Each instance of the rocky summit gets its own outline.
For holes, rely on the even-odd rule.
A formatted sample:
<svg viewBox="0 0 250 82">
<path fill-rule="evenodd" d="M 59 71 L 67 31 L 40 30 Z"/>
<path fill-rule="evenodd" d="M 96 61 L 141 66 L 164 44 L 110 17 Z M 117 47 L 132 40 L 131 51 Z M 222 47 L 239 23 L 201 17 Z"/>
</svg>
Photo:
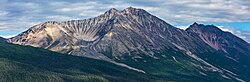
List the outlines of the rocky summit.
<svg viewBox="0 0 250 82">
<path fill-rule="evenodd" d="M 74 20 L 61 22 L 51 21 L 39 24 L 32 27 L 26 31 L 12 38 L 8 39 L 8 42 L 16 44 L 33 46 L 43 48 L 62 53 L 78 56 L 86 57 L 108 61 L 134 70 L 160 78 L 161 80 L 178 81 L 238 81 L 242 82 L 246 81 L 250 81 L 249 77 L 250 73 L 250 44 L 228 32 L 224 32 L 214 25 L 206 25 L 195 23 L 193 24 L 186 30 L 179 29 L 167 23 L 166 22 L 142 9 L 139 9 L 130 7 L 120 11 L 113 8 L 96 17 L 82 20 Z"/>
</svg>

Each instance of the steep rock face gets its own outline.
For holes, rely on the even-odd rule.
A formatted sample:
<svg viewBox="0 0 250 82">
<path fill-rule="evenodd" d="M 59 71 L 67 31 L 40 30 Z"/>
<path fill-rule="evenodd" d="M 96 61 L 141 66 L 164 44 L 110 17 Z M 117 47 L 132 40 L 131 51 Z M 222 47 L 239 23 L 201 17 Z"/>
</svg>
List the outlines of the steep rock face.
<svg viewBox="0 0 250 82">
<path fill-rule="evenodd" d="M 195 24 L 191 25 L 188 29 L 186 29 L 187 32 L 192 33 L 198 36 L 199 38 L 210 46 L 219 51 L 221 51 L 227 53 L 229 57 L 231 57 L 236 60 L 240 60 L 241 58 L 240 56 L 247 56 L 245 57 L 250 58 L 250 44 L 238 37 L 229 32 L 225 32 L 220 29 L 217 27 L 213 25 L 206 25 L 194 23 Z M 244 57 L 242 58 L 246 59 Z"/>
<path fill-rule="evenodd" d="M 113 24 L 111 26 L 112 29 L 95 45 L 95 50 L 100 51 L 108 51 L 102 49 L 111 49 L 113 55 L 117 55 L 131 52 L 132 51 L 141 51 L 160 50 L 168 48 L 176 48 L 176 45 L 181 46 L 188 50 L 195 50 L 202 46 L 205 47 L 204 45 L 199 45 L 203 43 L 199 41 L 197 41 L 191 36 L 190 36 L 184 31 L 174 27 L 173 26 L 154 16 L 145 11 L 146 10 L 131 8 L 131 7 L 117 13 L 121 13 L 113 20 Z M 192 44 L 188 43 L 190 42 L 194 42 Z"/>
<path fill-rule="evenodd" d="M 209 62 L 218 67 L 229 70 L 232 72 L 239 74 L 241 74 L 241 76 L 245 76 L 243 75 L 249 76 L 250 70 L 249 72 L 250 66 L 250 44 L 238 37 L 229 32 L 225 32 L 213 25 L 206 25 L 195 23 L 191 25 L 190 26 L 190 27 L 185 30 L 192 36 L 204 42 L 208 45 L 215 49 L 218 52 L 222 54 L 218 55 L 220 54 L 208 54 L 208 53 L 201 55 L 199 55 L 200 58 L 205 59 Z"/>
<path fill-rule="evenodd" d="M 15 43 L 16 44 L 29 45 L 37 47 L 41 47 L 55 51 L 61 52 L 64 53 L 72 53 L 69 51 L 74 50 L 79 50 L 79 49 L 88 47 L 94 44 L 100 40 L 111 28 L 110 26 L 106 26 L 108 25 L 110 20 L 112 20 L 115 14 L 115 10 L 111 9 L 104 14 L 94 18 L 82 20 L 75 20 L 63 22 L 59 22 L 51 21 L 37 25 L 34 26 L 28 30 L 24 32 L 13 38 L 9 39 L 9 42 Z M 83 55 L 85 54 L 80 53 L 79 54 Z M 78 54 L 74 54 L 77 55 L 79 55 Z"/>
</svg>

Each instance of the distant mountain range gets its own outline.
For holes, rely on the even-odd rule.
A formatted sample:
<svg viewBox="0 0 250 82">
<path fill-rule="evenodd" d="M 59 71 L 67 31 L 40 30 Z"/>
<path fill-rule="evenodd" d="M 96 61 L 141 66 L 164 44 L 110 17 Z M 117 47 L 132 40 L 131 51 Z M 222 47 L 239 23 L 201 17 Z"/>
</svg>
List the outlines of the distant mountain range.
<svg viewBox="0 0 250 82">
<path fill-rule="evenodd" d="M 152 78 L 151 81 L 220 81 L 236 81 L 245 82 L 250 81 L 250 44 L 228 32 L 224 32 L 214 25 L 206 25 L 195 23 L 185 30 L 179 29 L 171 25 L 142 9 L 139 9 L 130 7 L 120 11 L 113 8 L 96 17 L 82 20 L 74 20 L 62 22 L 51 21 L 39 24 L 32 27 L 26 31 L 14 37 L 7 40 L 6 42 L 23 45 L 28 45 L 36 47 L 39 47 L 66 54 L 85 57 L 107 61 L 121 67 L 125 67 Z M 119 71 L 125 70 L 123 68 Z"/>
</svg>

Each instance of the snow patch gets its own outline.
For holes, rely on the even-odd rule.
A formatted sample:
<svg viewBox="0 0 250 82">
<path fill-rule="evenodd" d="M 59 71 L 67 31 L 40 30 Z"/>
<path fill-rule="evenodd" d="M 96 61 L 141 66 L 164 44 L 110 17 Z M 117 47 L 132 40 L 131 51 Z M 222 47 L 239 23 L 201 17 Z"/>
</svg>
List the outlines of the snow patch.
<svg viewBox="0 0 250 82">
<path fill-rule="evenodd" d="M 206 76 L 208 75 L 200 71 L 199 72 L 200 74 Z"/>
<path fill-rule="evenodd" d="M 230 78 L 225 75 L 220 75 L 223 77 L 227 79 L 232 79 Z"/>
<path fill-rule="evenodd" d="M 228 70 L 222 68 L 222 70 L 223 70 L 235 76 L 239 76 L 238 75 Z"/>
<path fill-rule="evenodd" d="M 145 73 L 147 73 L 145 71 L 132 67 L 122 63 L 114 63 L 116 64 L 127 68 L 138 72 Z"/>
<path fill-rule="evenodd" d="M 226 57 L 236 62 L 240 62 L 236 60 L 231 57 L 227 56 Z"/>
<path fill-rule="evenodd" d="M 172 57 L 175 61 L 175 62 L 179 63 L 173 55 Z"/>
</svg>

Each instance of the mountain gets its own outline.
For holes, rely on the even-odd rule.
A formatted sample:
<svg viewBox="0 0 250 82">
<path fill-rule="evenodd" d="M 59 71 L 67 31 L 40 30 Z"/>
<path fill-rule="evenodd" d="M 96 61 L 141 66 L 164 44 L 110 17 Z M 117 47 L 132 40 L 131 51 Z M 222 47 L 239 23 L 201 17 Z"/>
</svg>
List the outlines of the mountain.
<svg viewBox="0 0 250 82">
<path fill-rule="evenodd" d="M 30 45 L 35 47 L 39 47 L 62 53 L 108 61 L 117 65 L 125 67 L 159 78 L 164 81 L 250 81 L 248 77 L 250 73 L 250 64 L 247 50 L 244 54 L 237 54 L 237 57 L 230 57 L 236 54 L 231 53 L 227 53 L 208 44 L 207 40 L 203 40 L 196 32 L 200 32 L 197 30 L 187 30 L 193 28 L 196 24 L 198 29 L 202 29 L 202 26 L 196 23 L 192 25 L 186 30 L 179 29 L 171 25 L 142 9 L 139 9 L 130 7 L 120 11 L 113 8 L 96 17 L 82 20 L 75 20 L 60 22 L 51 21 L 39 24 L 32 27 L 26 31 L 12 38 L 8 39 L 8 42 L 23 45 Z M 216 33 L 221 29 L 210 28 L 215 30 L 208 33 L 206 36 L 210 37 L 210 34 Z M 235 44 L 240 49 L 242 45 Z M 238 37 L 238 42 L 244 41 L 239 38 Z M 237 50 L 234 46 L 230 48 Z M 224 36 L 218 35 L 219 38 Z M 245 48 L 250 49 L 246 45 Z M 236 53 L 241 52 L 239 51 L 235 51 Z M 231 45 L 234 45 L 233 41 Z M 234 61 L 239 60 L 241 61 Z"/>
<path fill-rule="evenodd" d="M 223 31 L 217 27 L 213 25 L 207 25 L 199 24 L 195 22 L 195 23 L 189 26 L 186 30 L 190 35 L 195 37 L 206 43 L 208 45 L 216 50 L 220 53 L 220 55 L 216 54 L 203 54 L 202 56 L 202 53 L 196 55 L 203 59 L 206 59 L 206 61 L 211 63 L 212 64 L 217 65 L 217 67 L 221 67 L 221 68 L 225 69 L 225 68 L 234 72 L 235 73 L 242 74 L 244 74 L 240 76 L 249 76 L 250 70 L 249 72 L 250 66 L 250 44 L 245 41 L 242 39 L 232 34 L 233 33 Z"/>
<path fill-rule="evenodd" d="M 0 37 L 0 42 L 6 42 L 6 39 L 2 37 Z"/>
<path fill-rule="evenodd" d="M 177 45 L 193 45 L 186 42 L 181 42 L 182 39 L 186 38 L 190 38 L 185 32 L 172 26 L 171 25 L 141 9 L 137 9 L 130 7 L 122 11 L 119 11 L 115 9 L 111 9 L 103 14 L 97 17 L 83 20 L 75 20 L 63 22 L 57 22 L 53 21 L 40 24 L 34 26 L 28 30 L 15 37 L 10 39 L 9 42 L 17 44 L 27 45 L 31 45 L 37 47 L 41 47 L 55 51 L 72 54 L 74 55 L 85 56 L 93 58 L 105 59 L 108 60 L 109 58 L 102 54 L 109 50 L 113 51 L 111 55 L 118 56 L 125 53 L 133 51 L 142 51 L 155 49 L 158 50 L 164 49 L 166 47 L 171 47 L 175 46 L 171 43 L 173 42 Z"/>
<path fill-rule="evenodd" d="M 104 61 L 81 57 L 72 56 L 58 53 L 49 51 L 44 49 L 31 47 L 32 46 L 24 46 L 16 45 L 8 43 L 4 43 L 0 42 L 0 81 L 3 82 L 20 82 L 57 82 L 67 82 L 71 81 L 76 82 L 110 82 L 135 81 L 156 81 L 154 77 L 146 75 L 146 74 L 135 71 Z"/>
<path fill-rule="evenodd" d="M 229 32 L 225 32 L 220 29 L 217 27 L 213 25 L 206 25 L 195 23 L 192 25 L 187 29 L 186 30 L 187 32 L 195 34 L 197 36 L 199 36 L 199 38 L 213 48 L 219 51 L 227 53 L 229 57 L 233 57 L 232 58 L 237 60 L 237 61 L 243 58 L 249 58 L 250 54 L 250 44 L 238 37 Z M 238 58 L 241 56 L 245 56 L 246 57 Z"/>
<path fill-rule="evenodd" d="M 176 46 L 180 46 L 188 50 L 194 51 L 198 49 L 206 47 L 208 46 L 200 45 L 201 41 L 196 41 L 196 39 L 188 35 L 185 31 L 178 29 L 158 18 L 150 14 L 144 10 L 130 7 L 129 8 L 119 11 L 113 8 L 107 11 L 103 14 L 97 17 L 83 20 L 75 20 L 63 22 L 58 22 L 52 21 L 43 23 L 35 26 L 13 38 L 9 39 L 9 42 L 17 44 L 25 45 L 29 45 L 37 47 L 40 47 L 54 51 L 80 56 L 82 56 L 110 61 L 116 60 L 120 60 L 124 54 L 128 54 L 128 55 L 132 52 L 142 52 L 148 55 L 154 57 L 152 52 L 156 50 L 171 49 L 176 48 Z M 194 42 L 191 44 L 188 42 Z"/>
</svg>

